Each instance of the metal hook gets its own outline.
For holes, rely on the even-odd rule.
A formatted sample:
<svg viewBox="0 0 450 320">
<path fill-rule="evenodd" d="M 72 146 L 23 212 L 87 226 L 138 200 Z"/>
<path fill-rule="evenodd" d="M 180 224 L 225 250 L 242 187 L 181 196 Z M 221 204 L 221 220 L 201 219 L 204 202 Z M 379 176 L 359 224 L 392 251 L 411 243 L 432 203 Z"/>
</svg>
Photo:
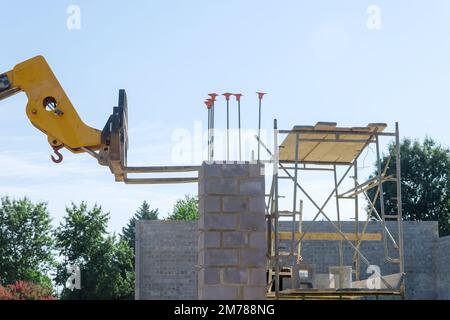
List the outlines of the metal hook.
<svg viewBox="0 0 450 320">
<path fill-rule="evenodd" d="M 57 157 L 56 159 L 52 154 L 51 157 L 52 161 L 55 163 L 61 163 L 63 160 L 63 155 L 58 151 L 64 146 L 60 146 L 56 147 L 53 147 L 54 153 Z"/>
</svg>

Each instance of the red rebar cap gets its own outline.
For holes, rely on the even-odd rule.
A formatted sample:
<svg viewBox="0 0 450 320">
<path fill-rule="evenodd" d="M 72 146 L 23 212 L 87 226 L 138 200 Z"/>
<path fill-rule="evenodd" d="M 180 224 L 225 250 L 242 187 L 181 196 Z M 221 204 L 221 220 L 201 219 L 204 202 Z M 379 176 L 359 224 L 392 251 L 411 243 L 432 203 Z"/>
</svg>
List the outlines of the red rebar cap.
<svg viewBox="0 0 450 320">
<path fill-rule="evenodd" d="M 232 94 L 236 97 L 236 101 L 238 101 L 239 102 L 241 98 L 241 97 L 244 95 L 239 93 L 237 94 Z"/>
<path fill-rule="evenodd" d="M 211 98 L 211 101 L 214 102 L 216 101 L 216 97 L 220 95 L 216 93 L 210 93 L 208 94 Z"/>
<path fill-rule="evenodd" d="M 258 92 L 256 92 L 258 95 L 259 100 L 262 100 L 264 95 L 268 93 Z"/>
<path fill-rule="evenodd" d="M 204 101 L 205 104 L 208 109 L 211 109 L 212 107 L 212 100 L 210 99 L 208 99 Z"/>
<path fill-rule="evenodd" d="M 230 97 L 230 96 L 234 95 L 231 93 L 225 93 L 221 95 L 225 96 L 226 100 L 229 101 Z"/>
</svg>

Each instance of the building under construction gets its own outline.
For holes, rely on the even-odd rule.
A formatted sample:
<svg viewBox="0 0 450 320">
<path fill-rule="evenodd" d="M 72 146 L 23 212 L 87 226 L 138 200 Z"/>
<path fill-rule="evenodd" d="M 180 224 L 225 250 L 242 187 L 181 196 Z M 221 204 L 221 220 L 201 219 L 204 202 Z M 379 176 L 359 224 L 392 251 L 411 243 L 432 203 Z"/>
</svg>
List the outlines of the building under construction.
<svg viewBox="0 0 450 320">
<path fill-rule="evenodd" d="M 32 124 L 46 136 L 54 154 L 51 158 L 57 164 L 63 160 L 60 150 L 64 148 L 74 153 L 88 153 L 101 165 L 108 166 L 116 181 L 128 184 L 198 183 L 199 217 L 198 222 L 139 222 L 136 231 L 136 295 L 138 299 L 167 298 L 230 299 L 361 298 L 387 296 L 405 298 L 450 298 L 450 255 L 446 255 L 450 245 L 450 237 L 437 238 L 437 223 L 408 223 L 405 229 L 402 220 L 401 169 L 398 123 L 390 133 L 385 124 L 376 123 L 363 127 L 337 127 L 336 123 L 320 122 L 313 126 L 296 126 L 288 130 L 280 130 L 274 120 L 273 147 L 269 148 L 260 140 L 261 122 L 261 102 L 265 93 L 258 92 L 258 160 L 247 162 L 230 162 L 229 111 L 230 96 L 235 96 L 238 105 L 239 143 L 241 147 L 240 94 L 225 93 L 227 116 L 226 162 L 217 161 L 214 155 L 214 103 L 218 94 L 210 94 L 207 101 L 208 117 L 208 160 L 200 166 L 129 166 L 127 161 L 128 139 L 128 108 L 125 90 L 120 90 L 118 103 L 102 130 L 90 127 L 83 122 L 44 58 L 38 56 L 16 65 L 12 70 L 0 75 L 0 101 L 23 91 L 28 96 L 27 115 Z M 329 175 L 329 193 L 324 202 L 319 202 L 301 176 L 306 171 Z M 361 154 L 371 146 L 375 146 L 377 173 L 363 182 L 358 171 Z M 139 178 L 128 175 L 178 173 L 198 172 L 198 176 Z M 385 161 L 381 161 L 381 138 L 392 139 L 392 151 Z M 394 198 L 385 199 L 384 188 L 393 184 Z M 292 202 L 288 209 L 280 205 L 282 195 Z M 260 159 L 261 146 L 270 156 L 269 161 Z M 282 185 L 288 185 L 289 195 L 280 194 Z M 367 203 L 366 216 L 361 211 L 361 203 Z M 273 170 L 269 180 L 265 173 L 269 166 Z M 352 180 L 351 187 L 344 188 L 343 181 Z M 314 212 L 305 212 L 304 205 L 308 204 Z M 327 205 L 333 201 L 335 210 L 328 210 Z M 386 201 L 393 205 L 386 210 Z"/>
<path fill-rule="evenodd" d="M 438 238 L 437 222 L 402 222 L 401 176 L 398 123 L 393 131 L 388 131 L 386 124 L 377 123 L 362 127 L 343 128 L 333 123 L 320 122 L 313 126 L 297 126 L 288 130 L 279 129 L 275 120 L 273 148 L 269 147 L 257 138 L 263 152 L 269 152 L 269 160 L 250 162 L 231 162 L 209 161 L 200 165 L 198 174 L 200 218 L 198 222 L 162 222 L 142 221 L 138 223 L 136 231 L 136 299 L 379 299 L 447 299 L 450 293 L 450 282 L 445 271 L 450 262 L 444 253 L 450 244 L 450 237 Z M 315 181 L 309 182 L 301 177 L 305 171 L 328 176 L 329 188 L 325 202 L 319 202 L 309 190 Z M 358 161 L 368 148 L 374 149 L 377 167 L 376 174 L 364 181 L 358 175 Z M 381 139 L 389 140 L 393 152 L 382 161 Z M 397 195 L 392 199 L 384 199 L 385 189 L 391 183 Z M 386 200 L 394 201 L 396 210 L 386 210 Z M 281 197 L 292 203 L 289 209 L 281 205 Z M 307 202 L 314 212 L 304 212 Z M 329 203 L 334 203 L 333 210 L 326 208 Z M 367 202 L 366 210 L 362 213 L 361 206 Z M 264 175 L 271 170 L 273 175 Z"/>
</svg>

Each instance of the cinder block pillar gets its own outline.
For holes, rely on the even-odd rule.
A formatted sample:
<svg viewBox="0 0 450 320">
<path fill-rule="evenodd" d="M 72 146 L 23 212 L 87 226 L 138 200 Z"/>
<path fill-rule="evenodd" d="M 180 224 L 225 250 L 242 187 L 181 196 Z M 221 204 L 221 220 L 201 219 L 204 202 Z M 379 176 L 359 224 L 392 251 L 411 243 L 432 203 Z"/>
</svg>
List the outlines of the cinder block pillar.
<svg viewBox="0 0 450 320">
<path fill-rule="evenodd" d="M 199 175 L 199 206 L 198 247 L 199 251 L 198 262 L 199 267 L 198 278 L 198 299 L 230 299 L 234 300 L 249 299 L 265 299 L 266 283 L 266 254 L 267 248 L 265 214 L 265 181 L 263 173 L 264 168 L 262 164 L 247 163 L 243 164 L 217 163 L 211 164 L 203 163 Z"/>
</svg>

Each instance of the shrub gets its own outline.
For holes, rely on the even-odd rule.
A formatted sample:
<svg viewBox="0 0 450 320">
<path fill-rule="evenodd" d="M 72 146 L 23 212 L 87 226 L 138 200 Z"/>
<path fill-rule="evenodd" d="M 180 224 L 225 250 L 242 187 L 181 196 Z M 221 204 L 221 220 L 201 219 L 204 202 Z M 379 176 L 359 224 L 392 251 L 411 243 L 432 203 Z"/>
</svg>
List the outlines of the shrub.
<svg viewBox="0 0 450 320">
<path fill-rule="evenodd" d="M 0 285 L 0 300 L 14 300 L 14 296 L 9 289 L 10 288 L 6 288 Z"/>
<path fill-rule="evenodd" d="M 13 284 L 7 285 L 6 287 L 0 286 L 0 300 L 52 300 L 56 299 L 52 296 L 52 290 L 48 288 L 43 287 L 31 282 L 21 281 L 17 281 Z"/>
</svg>

